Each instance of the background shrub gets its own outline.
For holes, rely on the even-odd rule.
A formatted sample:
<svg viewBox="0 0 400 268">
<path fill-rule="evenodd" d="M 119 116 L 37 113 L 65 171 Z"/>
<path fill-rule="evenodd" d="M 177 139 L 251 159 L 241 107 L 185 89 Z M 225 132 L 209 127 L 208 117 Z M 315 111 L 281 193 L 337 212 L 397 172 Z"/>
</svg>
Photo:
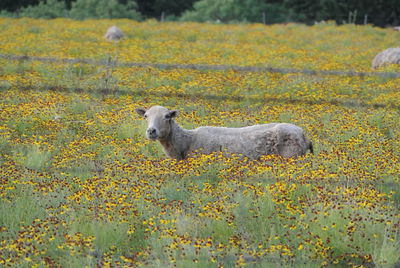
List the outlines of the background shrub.
<svg viewBox="0 0 400 268">
<path fill-rule="evenodd" d="M 138 20 L 140 19 L 140 14 L 136 11 L 137 7 L 136 2 L 132 1 L 127 1 L 125 5 L 120 3 L 116 0 L 78 0 L 72 3 L 72 7 L 70 13 L 71 17 L 75 19 L 83 19 L 106 18 L 128 18 Z"/>
<path fill-rule="evenodd" d="M 194 3 L 194 10 L 185 12 L 182 16 L 181 20 L 197 21 L 201 22 L 210 21 L 219 21 L 223 22 L 238 21 L 261 21 L 263 11 L 266 9 L 266 5 L 264 1 L 260 0 L 242 0 L 244 1 L 236 0 L 202 0 Z"/>
<path fill-rule="evenodd" d="M 65 2 L 56 0 L 47 0 L 43 1 L 40 1 L 38 5 L 30 5 L 27 7 L 22 9 L 20 16 L 27 17 L 39 18 L 50 19 L 60 17 L 64 17 L 68 14 L 67 8 Z"/>
</svg>

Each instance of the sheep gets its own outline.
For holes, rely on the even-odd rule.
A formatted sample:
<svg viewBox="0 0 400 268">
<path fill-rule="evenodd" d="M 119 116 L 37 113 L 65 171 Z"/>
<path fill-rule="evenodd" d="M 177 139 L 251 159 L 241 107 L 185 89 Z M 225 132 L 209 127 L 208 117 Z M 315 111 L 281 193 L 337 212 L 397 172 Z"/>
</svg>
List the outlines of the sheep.
<svg viewBox="0 0 400 268">
<path fill-rule="evenodd" d="M 122 31 L 116 26 L 111 26 L 107 31 L 104 37 L 109 41 L 111 41 L 118 42 L 122 37 L 123 39 L 124 35 Z"/>
<path fill-rule="evenodd" d="M 251 159 L 258 159 L 263 155 L 277 154 L 286 157 L 295 157 L 303 155 L 309 150 L 313 153 L 313 143 L 306 138 L 302 129 L 295 125 L 287 123 L 274 123 L 237 128 L 215 127 L 205 126 L 190 130 L 183 129 L 174 121 L 179 111 L 171 110 L 161 106 L 153 106 L 147 110 L 142 108 L 135 109 L 138 114 L 147 120 L 148 127 L 146 131 L 147 138 L 154 141 L 158 140 L 161 144 L 167 156 L 179 160 L 185 159 L 191 152 L 196 151 L 207 154 L 220 151 L 227 152 L 234 154 L 240 154 Z"/>
<path fill-rule="evenodd" d="M 372 68 L 375 69 L 386 64 L 400 64 L 400 47 L 396 47 L 398 48 L 390 48 L 383 51 L 376 55 L 372 62 Z"/>
</svg>

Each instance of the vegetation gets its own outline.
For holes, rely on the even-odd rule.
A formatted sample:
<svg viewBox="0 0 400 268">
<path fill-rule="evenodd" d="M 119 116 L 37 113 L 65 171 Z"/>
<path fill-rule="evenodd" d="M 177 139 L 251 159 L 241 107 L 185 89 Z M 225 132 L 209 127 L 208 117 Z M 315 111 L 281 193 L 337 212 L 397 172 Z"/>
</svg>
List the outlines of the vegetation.
<svg viewBox="0 0 400 268">
<path fill-rule="evenodd" d="M 132 1 L 127 1 L 125 5 L 121 4 L 116 0 L 78 0 L 72 3 L 72 7 L 70 13 L 70 17 L 77 19 L 82 19 L 105 18 L 127 18 L 139 20 L 141 15 L 136 11 L 137 7 L 136 2 Z"/>
<path fill-rule="evenodd" d="M 194 3 L 194 10 L 185 12 L 181 19 L 184 20 L 205 22 L 206 21 L 233 22 L 231 21 L 259 21 L 263 12 L 265 12 L 267 5 L 261 0 L 247 0 L 243 1 L 235 0 L 203 0 Z"/>
<path fill-rule="evenodd" d="M 0 4 L 1 16 L 19 16 L 49 18 L 54 16 L 61 17 L 65 16 L 79 19 L 92 18 L 129 18 L 137 20 L 141 18 L 154 18 L 162 20 L 185 20 L 202 22 L 206 21 L 213 22 L 249 22 L 268 23 L 299 22 L 309 24 L 322 21 L 333 20 L 337 23 L 355 23 L 360 24 L 371 23 L 379 26 L 400 25 L 400 6 L 397 0 L 365 0 L 361 1 L 355 0 L 326 0 L 322 1 L 304 0 L 195 0 L 114 0 L 110 1 L 100 0 L 3 0 Z M 63 12 L 59 12 L 61 6 L 65 6 Z"/>
<path fill-rule="evenodd" d="M 23 9 L 22 10 L 20 14 L 23 17 L 42 18 L 47 19 L 51 19 L 59 17 L 64 17 L 67 15 L 66 6 L 64 2 L 56 0 L 46 0 L 46 3 L 45 1 L 41 1 L 38 5 L 31 5 Z"/>
<path fill-rule="evenodd" d="M 375 77 L 313 76 L 294 74 L 252 73 L 229 71 L 164 70 L 149 68 L 132 68 L 0 59 L 0 265 L 21 267 L 42 266 L 138 266 L 153 267 L 276 266 L 317 267 L 330 265 L 391 267 L 399 262 L 400 191 L 399 186 L 400 160 L 400 104 L 399 79 Z M 111 56 L 121 61 L 172 63 L 226 64 L 322 69 L 368 71 L 374 54 L 398 42 L 399 32 L 366 26 L 323 24 L 311 27 L 300 25 L 222 25 L 187 23 L 159 23 L 152 21 L 141 23 L 125 20 L 74 21 L 69 19 L 57 19 L 50 23 L 26 18 L 22 19 L 0 19 L 1 51 L 6 54 L 33 55 L 50 57 L 107 59 Z M 315 144 L 315 153 L 294 160 L 271 156 L 255 161 L 219 154 L 203 155 L 199 154 L 180 162 L 165 158 L 158 145 L 143 138 L 146 125 L 133 111 L 138 107 L 147 107 L 158 104 L 182 111 L 177 119 L 186 128 L 207 125 L 239 126 L 281 121 L 294 123 L 304 128 Z M 115 24 L 128 36 L 116 44 L 108 42 L 102 37 L 110 24 Z M 393 65 L 379 70 L 399 71 L 399 66 Z"/>
</svg>

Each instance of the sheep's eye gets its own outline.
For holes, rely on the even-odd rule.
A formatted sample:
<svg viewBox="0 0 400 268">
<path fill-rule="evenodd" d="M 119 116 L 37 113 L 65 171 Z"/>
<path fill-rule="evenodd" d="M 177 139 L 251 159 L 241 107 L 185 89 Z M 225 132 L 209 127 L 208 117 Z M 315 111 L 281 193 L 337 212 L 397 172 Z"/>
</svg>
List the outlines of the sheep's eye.
<svg viewBox="0 0 400 268">
<path fill-rule="evenodd" d="M 149 117 L 145 114 L 144 117 L 145 118 Z"/>
</svg>

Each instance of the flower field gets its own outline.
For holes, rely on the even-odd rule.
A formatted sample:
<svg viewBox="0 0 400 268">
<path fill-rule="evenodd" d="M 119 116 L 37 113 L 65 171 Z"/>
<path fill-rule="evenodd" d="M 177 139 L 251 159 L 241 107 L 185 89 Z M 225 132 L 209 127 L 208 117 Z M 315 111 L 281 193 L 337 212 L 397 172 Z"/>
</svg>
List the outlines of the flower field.
<svg viewBox="0 0 400 268">
<path fill-rule="evenodd" d="M 204 70 L 165 69 L 42 62 L 38 61 L 0 59 L 0 266 L 29 267 L 97 267 L 174 267 L 319 267 L 324 266 L 393 267 L 400 262 L 400 86 L 400 80 L 378 76 L 356 77 Z M 46 20 L 0 18 L 0 54 L 6 54 L 64 58 L 115 59 L 119 62 L 133 62 L 257 66 L 319 70 L 370 71 L 370 62 L 380 50 L 399 45 L 400 32 L 366 26 L 324 24 L 313 26 L 291 24 L 266 26 L 260 24 L 222 25 L 183 23 L 134 22 L 126 20 L 75 21 L 66 19 Z M 290 122 L 302 127 L 313 142 L 315 152 L 296 159 L 266 156 L 257 161 L 216 153 L 208 155 L 196 154 L 182 161 L 167 159 L 158 144 L 145 139 L 146 124 L 135 114 L 135 108 L 152 106 L 156 104 L 179 110 L 178 123 L 187 129 L 203 125 L 236 127 L 273 122 Z M 127 37 L 116 44 L 105 41 L 103 36 L 108 27 L 116 24 Z M 399 66 L 387 66 L 378 71 L 400 71 Z"/>
</svg>

